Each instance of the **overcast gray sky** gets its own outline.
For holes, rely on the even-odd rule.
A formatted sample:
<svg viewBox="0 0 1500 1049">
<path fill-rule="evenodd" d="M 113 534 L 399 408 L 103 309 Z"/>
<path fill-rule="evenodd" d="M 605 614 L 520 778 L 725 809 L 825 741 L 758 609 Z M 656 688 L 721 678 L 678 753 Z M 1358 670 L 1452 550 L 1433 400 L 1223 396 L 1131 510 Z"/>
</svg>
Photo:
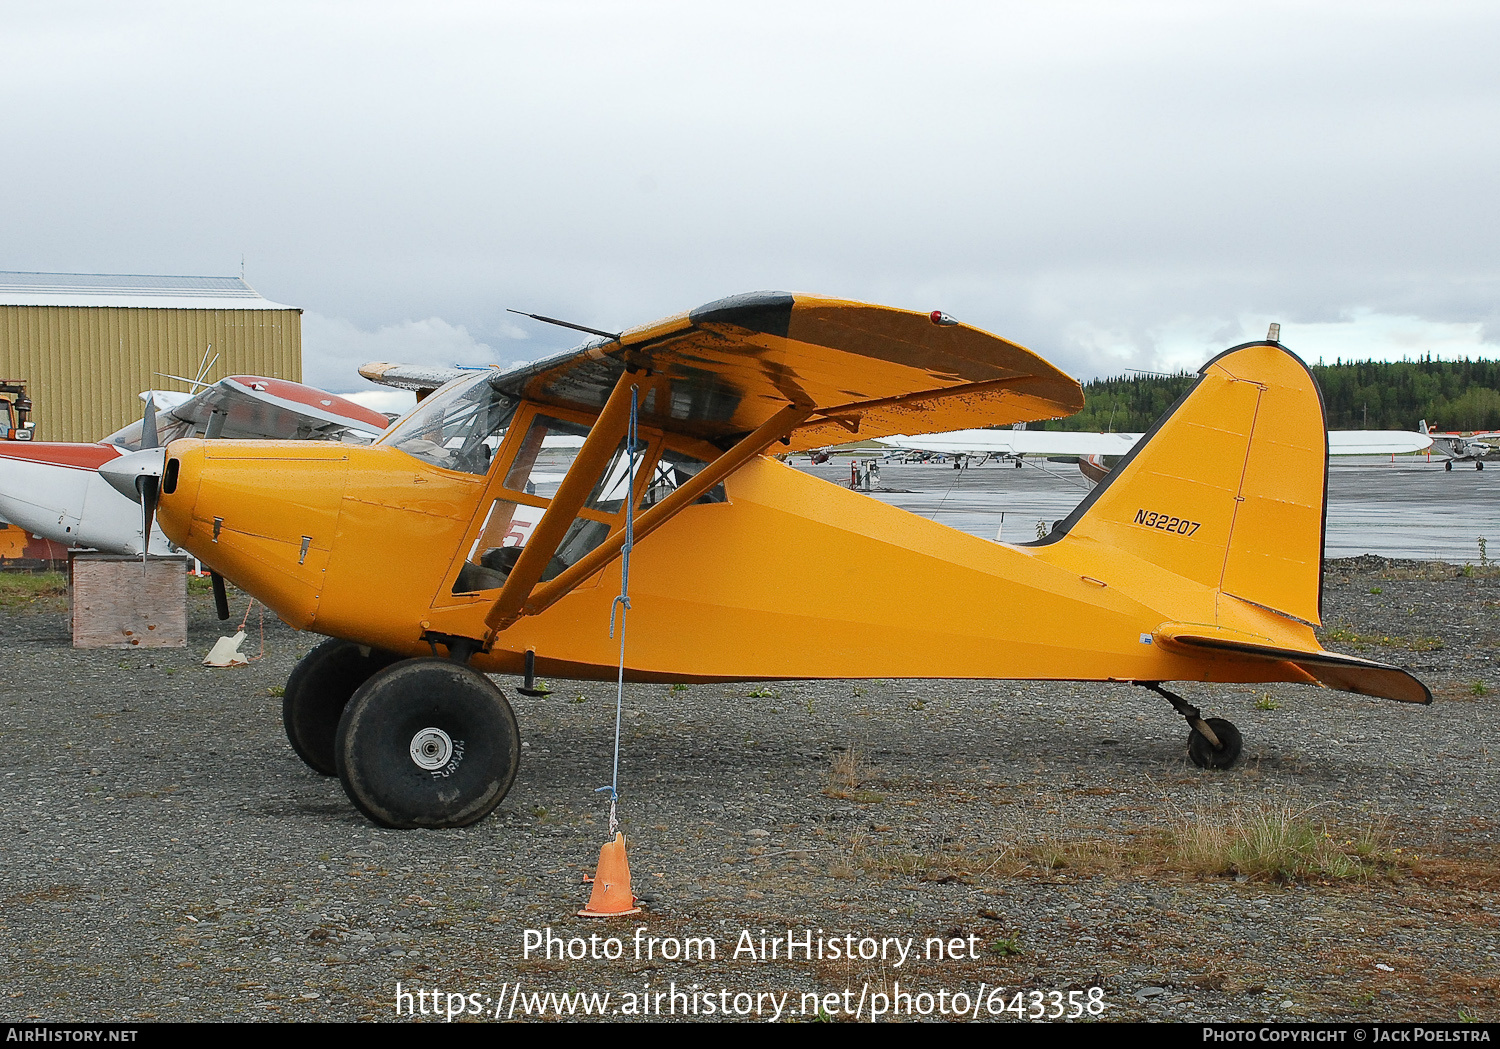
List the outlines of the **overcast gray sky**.
<svg viewBox="0 0 1500 1049">
<path fill-rule="evenodd" d="M 616 330 L 738 292 L 775 287 L 948 313 L 1023 343 L 1082 378 L 1123 369 L 1191 366 L 1280 320 L 1285 341 L 1305 357 L 1495 354 L 1500 347 L 1500 5 L 1492 3 L 805 3 L 2 3 L 0 269 L 196 274 L 245 274 L 266 297 L 304 308 L 305 377 L 336 390 L 361 388 L 353 367 L 370 358 L 463 364 L 528 359 L 575 343 L 570 334 L 504 314 L 507 305 Z"/>
</svg>

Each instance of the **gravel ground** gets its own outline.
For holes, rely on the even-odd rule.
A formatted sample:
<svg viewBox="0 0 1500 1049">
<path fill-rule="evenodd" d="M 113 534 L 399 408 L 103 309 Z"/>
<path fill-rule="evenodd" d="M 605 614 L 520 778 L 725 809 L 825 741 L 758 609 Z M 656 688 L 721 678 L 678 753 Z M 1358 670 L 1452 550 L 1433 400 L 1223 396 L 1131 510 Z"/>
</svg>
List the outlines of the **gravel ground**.
<svg viewBox="0 0 1500 1049">
<path fill-rule="evenodd" d="M 378 830 L 353 811 L 338 784 L 303 767 L 281 735 L 279 689 L 296 660 L 318 639 L 266 621 L 264 659 L 232 671 L 198 665 L 221 630 L 206 596 L 192 596 L 187 650 L 73 651 L 60 607 L 1 612 L 0 753 L 0 956 L 5 1020 L 390 1019 L 398 989 L 473 994 L 458 1007 L 493 1007 L 521 981 L 520 1017 L 532 991 L 610 991 L 613 1009 L 637 993 L 695 989 L 733 1007 L 735 993 L 792 992 L 782 1019 L 797 1019 L 802 993 L 850 995 L 919 991 L 1022 991 L 1098 993 L 1105 1019 L 1498 1019 L 1500 894 L 1496 841 L 1500 579 L 1444 566 L 1362 559 L 1331 564 L 1327 594 L 1328 646 L 1411 666 L 1439 696 L 1427 709 L 1300 687 L 1185 686 L 1180 691 L 1211 715 L 1232 718 L 1247 739 L 1244 761 L 1229 773 L 1202 772 L 1185 759 L 1186 728 L 1159 697 L 1129 686 L 883 681 L 627 689 L 621 807 L 642 915 L 605 921 L 576 918 L 605 829 L 597 786 L 609 780 L 613 688 L 561 682 L 545 701 L 512 696 L 526 742 L 517 784 L 494 817 L 460 832 Z M 1377 848 L 1364 877 L 1262 875 L 1188 861 L 1171 842 L 1256 812 L 1306 817 L 1336 839 L 1371 838 Z M 757 941 L 791 930 L 844 937 L 961 941 L 961 958 L 753 960 L 732 955 L 743 928 Z M 550 928 L 563 937 L 622 936 L 620 960 L 524 957 L 525 930 Z M 717 961 L 634 959 L 633 936 L 714 937 Z"/>
</svg>

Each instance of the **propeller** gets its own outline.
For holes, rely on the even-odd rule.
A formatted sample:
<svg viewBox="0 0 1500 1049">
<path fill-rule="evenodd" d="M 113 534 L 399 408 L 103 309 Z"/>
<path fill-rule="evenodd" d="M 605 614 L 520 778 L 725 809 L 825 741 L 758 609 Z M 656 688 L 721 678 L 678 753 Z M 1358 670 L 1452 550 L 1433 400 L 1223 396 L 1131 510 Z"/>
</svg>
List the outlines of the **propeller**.
<svg viewBox="0 0 1500 1049">
<path fill-rule="evenodd" d="M 141 450 L 153 449 L 159 446 L 159 441 L 156 420 L 157 413 L 154 404 L 154 396 L 147 395 L 142 425 L 142 432 L 140 446 Z"/>
<path fill-rule="evenodd" d="M 159 502 L 160 492 L 160 477 L 155 475 L 141 474 L 136 477 L 136 489 L 142 507 L 143 523 L 143 561 L 149 557 L 149 542 L 155 513 Z"/>
<path fill-rule="evenodd" d="M 135 486 L 143 515 L 143 562 L 149 559 L 149 546 L 151 530 L 160 495 L 160 472 L 154 475 L 146 473 L 137 474 Z M 160 444 L 156 421 L 156 412 L 153 395 L 148 394 L 145 404 L 140 447 L 142 451 L 156 449 Z"/>
<path fill-rule="evenodd" d="M 150 532 L 160 498 L 161 477 L 165 466 L 166 450 L 161 448 L 148 448 L 121 456 L 101 465 L 98 469 L 100 476 L 112 487 L 126 497 L 141 504 L 143 525 L 143 554 L 148 552 Z"/>
</svg>

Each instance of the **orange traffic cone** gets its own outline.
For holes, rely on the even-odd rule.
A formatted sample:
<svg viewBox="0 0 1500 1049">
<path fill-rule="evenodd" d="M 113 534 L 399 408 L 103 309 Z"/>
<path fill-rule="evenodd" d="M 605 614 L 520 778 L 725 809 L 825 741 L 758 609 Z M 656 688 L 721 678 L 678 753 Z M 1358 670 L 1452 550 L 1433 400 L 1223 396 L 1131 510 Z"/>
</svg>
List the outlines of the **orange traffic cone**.
<svg viewBox="0 0 1500 1049">
<path fill-rule="evenodd" d="M 613 916 L 637 913 L 640 909 L 634 905 L 635 901 L 630 888 L 630 875 L 623 833 L 617 832 L 613 841 L 602 845 L 597 870 L 590 898 L 586 908 L 576 913 L 582 916 Z"/>
</svg>

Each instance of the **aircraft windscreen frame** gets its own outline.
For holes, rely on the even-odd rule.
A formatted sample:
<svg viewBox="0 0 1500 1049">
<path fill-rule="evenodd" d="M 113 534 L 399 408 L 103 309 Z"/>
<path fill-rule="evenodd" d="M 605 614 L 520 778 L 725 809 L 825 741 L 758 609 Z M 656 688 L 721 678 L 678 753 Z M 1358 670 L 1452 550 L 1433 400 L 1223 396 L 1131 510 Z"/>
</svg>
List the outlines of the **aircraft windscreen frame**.
<svg viewBox="0 0 1500 1049">
<path fill-rule="evenodd" d="M 480 372 L 468 383 L 456 383 L 450 388 L 433 394 L 398 423 L 377 442 L 444 469 L 481 476 L 488 474 L 491 462 L 519 405 L 519 400 L 496 390 L 488 383 L 489 373 Z"/>
</svg>

